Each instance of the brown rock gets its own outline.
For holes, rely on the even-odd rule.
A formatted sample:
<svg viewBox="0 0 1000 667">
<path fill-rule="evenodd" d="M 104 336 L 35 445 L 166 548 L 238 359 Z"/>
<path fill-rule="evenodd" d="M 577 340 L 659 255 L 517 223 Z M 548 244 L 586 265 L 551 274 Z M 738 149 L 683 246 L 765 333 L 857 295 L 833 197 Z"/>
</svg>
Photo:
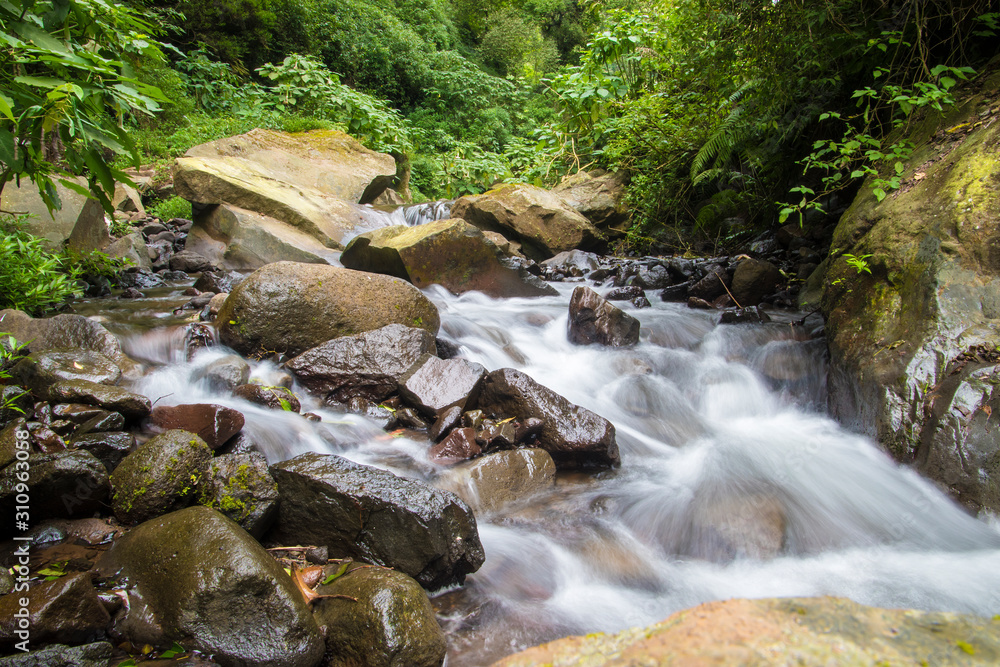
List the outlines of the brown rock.
<svg viewBox="0 0 1000 667">
<path fill-rule="evenodd" d="M 568 337 L 571 342 L 582 345 L 596 342 L 611 347 L 622 347 L 635 345 L 639 338 L 639 321 L 599 296 L 596 292 L 588 287 L 581 286 L 574 289 L 570 304 Z"/>
<path fill-rule="evenodd" d="M 455 406 L 464 409 L 467 403 L 474 403 L 481 383 L 486 374 L 485 368 L 480 365 L 460 358 L 444 360 L 426 353 L 399 379 L 399 392 L 404 399 L 427 415 L 437 416 Z"/>
<path fill-rule="evenodd" d="M 481 450 L 476 441 L 476 433 L 474 429 L 468 428 L 453 429 L 444 440 L 431 448 L 429 452 L 429 458 L 436 463 L 443 465 L 448 465 L 472 458 L 480 454 Z"/>
<path fill-rule="evenodd" d="M 185 404 L 176 406 L 158 406 L 152 410 L 151 421 L 154 426 L 164 430 L 181 429 L 198 435 L 212 450 L 216 450 L 243 428 L 245 421 L 243 414 L 230 408 L 212 404 Z"/>
</svg>

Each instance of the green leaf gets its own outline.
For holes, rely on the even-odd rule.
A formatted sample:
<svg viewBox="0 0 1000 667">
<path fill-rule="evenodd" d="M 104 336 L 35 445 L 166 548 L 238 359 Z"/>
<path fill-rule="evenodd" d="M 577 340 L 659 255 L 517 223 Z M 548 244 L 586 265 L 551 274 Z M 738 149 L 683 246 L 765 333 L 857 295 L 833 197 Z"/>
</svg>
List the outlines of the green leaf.
<svg viewBox="0 0 1000 667">
<path fill-rule="evenodd" d="M 873 192 L 876 197 L 877 201 L 880 202 L 887 196 L 884 190 L 880 188 L 873 188 Z"/>
<path fill-rule="evenodd" d="M 162 653 L 159 657 L 170 659 L 185 654 L 187 651 L 179 643 L 175 641 L 170 648 Z"/>
<path fill-rule="evenodd" d="M 12 99 L 0 92 L 0 113 L 1 113 L 12 121 L 14 121 L 13 108 L 14 103 Z"/>
<path fill-rule="evenodd" d="M 16 162 L 15 151 L 15 139 L 12 133 L 7 128 L 0 128 L 0 161 L 7 165 L 12 165 Z"/>
<path fill-rule="evenodd" d="M 350 558 L 344 562 L 336 572 L 330 575 L 322 581 L 322 585 L 327 585 L 331 583 L 342 576 L 346 573 L 349 567 L 353 562 Z"/>
<path fill-rule="evenodd" d="M 896 162 L 894 167 L 897 174 L 902 174 L 904 170 L 904 166 L 902 162 Z"/>
<path fill-rule="evenodd" d="M 50 89 L 57 88 L 67 83 L 65 80 L 51 77 L 18 76 L 14 78 L 15 82 L 35 87 L 47 88 Z"/>
</svg>

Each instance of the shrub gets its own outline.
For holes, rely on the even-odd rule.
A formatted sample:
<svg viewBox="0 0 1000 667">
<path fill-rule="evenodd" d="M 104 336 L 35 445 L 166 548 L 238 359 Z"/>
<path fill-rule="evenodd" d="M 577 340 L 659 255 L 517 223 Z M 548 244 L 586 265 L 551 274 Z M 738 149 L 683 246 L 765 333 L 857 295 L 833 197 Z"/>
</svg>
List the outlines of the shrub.
<svg viewBox="0 0 1000 667">
<path fill-rule="evenodd" d="M 178 196 L 174 196 L 170 198 L 159 202 L 149 208 L 148 213 L 164 221 L 176 218 L 191 219 L 192 215 L 192 206 L 190 202 Z"/>
<path fill-rule="evenodd" d="M 65 256 L 48 251 L 44 246 L 44 240 L 32 236 L 21 229 L 25 218 L 4 215 L 0 220 L 0 307 L 19 309 L 36 316 L 82 293 L 79 277 L 80 271 Z"/>
</svg>

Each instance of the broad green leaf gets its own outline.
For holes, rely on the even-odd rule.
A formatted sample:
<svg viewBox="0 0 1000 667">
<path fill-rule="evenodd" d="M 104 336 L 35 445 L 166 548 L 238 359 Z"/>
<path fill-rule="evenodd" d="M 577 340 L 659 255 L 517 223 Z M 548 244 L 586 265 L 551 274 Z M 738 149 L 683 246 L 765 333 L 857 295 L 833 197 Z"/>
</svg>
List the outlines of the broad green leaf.
<svg viewBox="0 0 1000 667">
<path fill-rule="evenodd" d="M 14 103 L 12 99 L 0 92 L 0 114 L 2 114 L 14 122 L 13 109 Z"/>
<path fill-rule="evenodd" d="M 344 562 L 336 572 L 330 575 L 322 581 L 322 585 L 327 585 L 331 583 L 342 576 L 346 573 L 349 567 L 353 562 L 350 558 Z"/>
<path fill-rule="evenodd" d="M 35 87 L 54 89 L 67 83 L 65 80 L 51 77 L 18 76 L 14 78 L 15 82 Z"/>
</svg>

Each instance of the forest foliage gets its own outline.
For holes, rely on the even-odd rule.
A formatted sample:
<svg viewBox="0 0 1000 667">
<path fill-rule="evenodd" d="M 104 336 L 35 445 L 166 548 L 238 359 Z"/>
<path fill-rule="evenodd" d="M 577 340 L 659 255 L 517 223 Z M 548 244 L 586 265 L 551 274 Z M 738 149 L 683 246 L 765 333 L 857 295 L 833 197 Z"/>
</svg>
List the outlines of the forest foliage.
<svg viewBox="0 0 1000 667">
<path fill-rule="evenodd" d="M 596 167 L 628 172 L 632 230 L 626 240 L 638 249 L 654 240 L 686 247 L 696 237 L 733 245 L 769 225 L 829 215 L 866 179 L 879 197 L 899 186 L 899 166 L 911 150 L 898 130 L 918 114 L 938 112 L 997 55 L 999 15 L 987 0 L 776 0 L 172 0 L 139 0 L 111 5 L 102 0 L 7 0 L 0 4 L 4 44 L 0 44 L 0 146 L 5 178 L 64 169 L 87 172 L 97 188 L 130 161 L 168 161 L 195 144 L 262 126 L 285 130 L 339 127 L 410 168 L 414 197 L 437 198 L 480 192 L 501 180 L 551 185 L 568 172 Z M 55 130 L 62 136 L 70 159 L 58 164 L 45 158 L 42 136 Z M 59 41 L 31 39 L 42 30 Z M 124 155 L 112 162 L 107 151 Z"/>
</svg>

